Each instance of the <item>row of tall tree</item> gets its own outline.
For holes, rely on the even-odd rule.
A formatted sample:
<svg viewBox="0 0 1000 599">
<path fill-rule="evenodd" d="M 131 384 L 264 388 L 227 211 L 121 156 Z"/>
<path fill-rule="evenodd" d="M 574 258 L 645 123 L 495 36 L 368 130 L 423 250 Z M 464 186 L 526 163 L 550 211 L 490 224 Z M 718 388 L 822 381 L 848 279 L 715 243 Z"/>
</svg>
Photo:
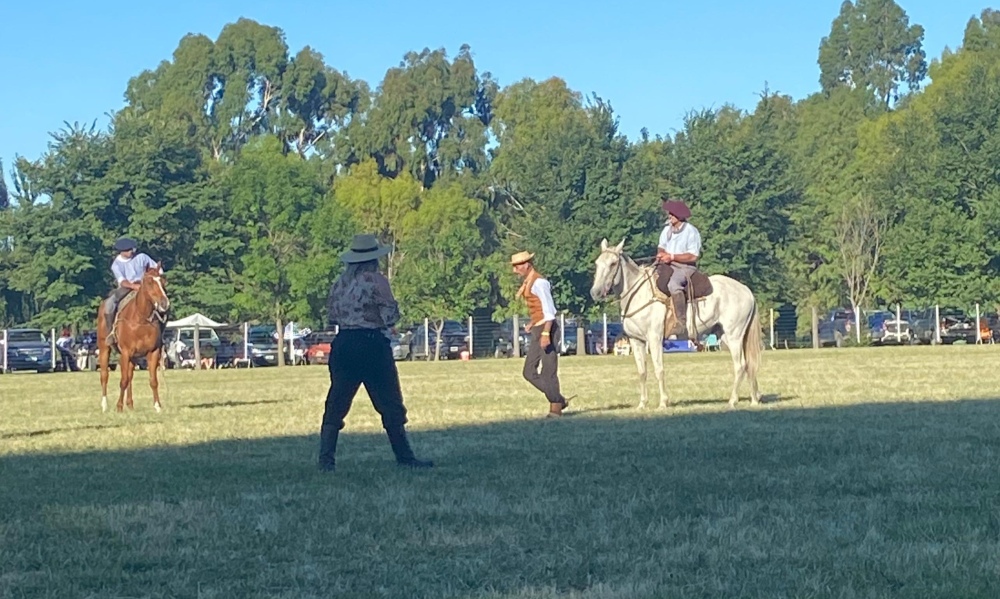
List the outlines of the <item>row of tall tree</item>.
<svg viewBox="0 0 1000 599">
<path fill-rule="evenodd" d="M 47 153 L 35 160 L 17 156 L 9 170 L 12 186 L 0 188 L 0 323 L 92 326 L 98 301 L 111 289 L 111 244 L 121 234 L 137 238 L 142 250 L 163 261 L 177 313 L 198 310 L 218 319 L 293 319 L 322 326 L 325 292 L 340 269 L 339 256 L 355 232 L 374 232 L 394 249 L 387 268 L 406 318 L 462 318 L 479 307 L 499 318 L 514 310 L 508 255 L 523 248 L 538 252 L 539 268 L 552 279 L 558 307 L 579 314 L 598 312 L 588 292 L 600 239 L 621 240 L 633 256 L 651 256 L 663 221 L 658 198 L 667 193 L 688 200 L 704 239 L 703 270 L 733 276 L 752 287 L 764 307 L 792 303 L 807 313 L 812 306 L 990 302 L 1000 299 L 1000 18 L 992 9 L 969 21 L 962 46 L 928 63 L 922 47 L 923 32 L 893 0 L 845 1 L 818 50 L 819 90 L 800 102 L 765 89 L 752 112 L 729 107 L 691 112 L 676 135 L 625 138 L 609 101 L 570 90 L 562 79 L 525 79 L 503 86 L 477 66 L 467 46 L 451 57 L 443 50 L 411 52 L 375 88 L 338 70 L 314 49 L 290 50 L 280 29 L 245 19 L 226 25 L 215 40 L 199 33 L 185 36 L 170 59 L 132 79 L 107 131 L 74 123 L 53 134 Z"/>
</svg>

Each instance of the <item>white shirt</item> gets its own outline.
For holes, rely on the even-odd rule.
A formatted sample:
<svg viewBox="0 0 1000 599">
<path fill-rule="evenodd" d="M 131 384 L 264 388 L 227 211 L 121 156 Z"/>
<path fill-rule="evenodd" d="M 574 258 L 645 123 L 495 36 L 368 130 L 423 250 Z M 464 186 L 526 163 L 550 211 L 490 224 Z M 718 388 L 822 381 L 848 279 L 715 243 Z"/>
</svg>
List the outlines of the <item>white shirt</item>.
<svg viewBox="0 0 1000 599">
<path fill-rule="evenodd" d="M 700 233 L 692 224 L 686 222 L 681 225 L 680 230 L 675 231 L 670 223 L 666 225 L 660 235 L 659 242 L 659 247 L 671 254 L 682 254 L 689 253 L 695 256 L 700 256 L 700 252 L 702 243 Z"/>
<path fill-rule="evenodd" d="M 542 305 L 543 317 L 539 323 L 532 323 L 537 325 L 544 322 L 556 320 L 556 309 L 551 294 L 551 286 L 548 280 L 541 278 L 537 278 L 534 282 L 531 287 L 530 291 L 540 299 Z"/>
</svg>

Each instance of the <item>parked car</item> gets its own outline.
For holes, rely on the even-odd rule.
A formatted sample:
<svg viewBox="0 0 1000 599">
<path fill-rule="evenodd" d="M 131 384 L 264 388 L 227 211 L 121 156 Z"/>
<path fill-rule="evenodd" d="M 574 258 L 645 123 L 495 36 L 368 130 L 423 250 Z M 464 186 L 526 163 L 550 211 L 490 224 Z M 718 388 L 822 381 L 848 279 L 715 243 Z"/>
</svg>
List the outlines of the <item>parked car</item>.
<svg viewBox="0 0 1000 599">
<path fill-rule="evenodd" d="M 869 329 L 868 333 L 872 343 L 876 345 L 899 344 L 911 343 L 913 339 L 910 320 L 910 310 L 901 310 L 898 321 L 895 313 L 887 310 L 881 310 L 868 315 L 867 320 Z"/>
<path fill-rule="evenodd" d="M 949 307 L 937 309 L 929 308 L 922 311 L 913 319 L 911 326 L 913 333 L 913 337 L 923 344 L 930 344 L 934 342 L 936 332 L 942 344 L 950 344 L 960 340 L 969 343 L 975 343 L 977 335 L 974 318 L 970 319 L 962 309 Z"/>
<path fill-rule="evenodd" d="M 51 344 L 42 330 L 36 329 L 22 328 L 24 329 L 7 329 L 7 346 L 1 349 L 7 353 L 7 371 L 24 371 L 49 372 L 53 371 Z M 0 346 L 4 343 L 0 336 Z"/>
<path fill-rule="evenodd" d="M 442 326 L 439 359 L 458 359 L 463 351 L 467 351 L 469 346 L 469 332 L 461 323 L 451 320 L 445 320 Z M 425 332 L 424 325 L 420 325 L 413 330 L 409 345 L 409 360 L 424 359 L 433 356 L 437 346 L 437 332 L 435 323 L 431 323 Z"/>
<path fill-rule="evenodd" d="M 829 312 L 826 316 L 819 324 L 819 343 L 821 347 L 827 347 L 832 346 L 841 347 L 853 332 L 855 325 L 855 317 L 853 311 L 846 309 L 836 309 Z"/>
<path fill-rule="evenodd" d="M 247 337 L 247 343 L 250 354 L 250 358 L 255 366 L 262 366 L 277 365 L 278 361 L 278 349 L 277 339 L 274 337 L 275 327 L 271 326 L 256 326 L 249 329 Z"/>
<path fill-rule="evenodd" d="M 910 310 L 901 310 L 897 319 L 895 313 L 885 311 L 881 311 L 868 317 L 869 334 L 874 345 L 900 345 L 913 342 L 913 334 L 910 323 Z"/>
<path fill-rule="evenodd" d="M 402 334 L 394 333 L 393 334 L 390 340 L 390 345 L 393 355 L 393 359 L 397 361 L 410 359 L 410 344 L 412 332 L 406 332 Z"/>
<path fill-rule="evenodd" d="M 306 348 L 303 356 L 308 364 L 328 364 L 331 349 L 330 346 L 336 335 L 336 331 L 329 330 L 325 331 L 312 332 L 303 339 Z"/>
</svg>

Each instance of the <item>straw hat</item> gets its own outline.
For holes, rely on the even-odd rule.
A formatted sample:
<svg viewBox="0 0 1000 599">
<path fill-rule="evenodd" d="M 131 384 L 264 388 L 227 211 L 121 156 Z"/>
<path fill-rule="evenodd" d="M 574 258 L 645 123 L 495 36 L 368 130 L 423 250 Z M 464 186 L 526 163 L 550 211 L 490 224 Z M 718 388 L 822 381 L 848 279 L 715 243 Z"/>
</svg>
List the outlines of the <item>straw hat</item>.
<svg viewBox="0 0 1000 599">
<path fill-rule="evenodd" d="M 534 253 L 530 253 L 526 251 L 522 251 L 517 253 L 516 253 L 511 256 L 511 264 L 515 266 L 521 264 L 531 261 L 535 255 Z"/>
<path fill-rule="evenodd" d="M 359 263 L 374 260 L 391 252 L 391 247 L 378 244 L 377 237 L 371 234 L 359 234 L 354 236 L 351 246 L 349 251 L 345 252 L 341 255 L 341 260 L 346 263 Z"/>
</svg>

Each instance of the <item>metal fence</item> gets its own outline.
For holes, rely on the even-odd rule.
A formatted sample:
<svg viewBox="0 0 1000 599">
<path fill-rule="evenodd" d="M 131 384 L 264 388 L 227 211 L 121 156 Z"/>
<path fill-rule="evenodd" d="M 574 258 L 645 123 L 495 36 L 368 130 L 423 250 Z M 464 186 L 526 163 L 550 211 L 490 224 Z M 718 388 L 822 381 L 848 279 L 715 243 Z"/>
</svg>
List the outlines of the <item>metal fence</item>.
<svg viewBox="0 0 1000 599">
<path fill-rule="evenodd" d="M 885 308 L 861 310 L 857 315 L 845 309 L 824 311 L 783 306 L 761 314 L 762 337 L 767 350 L 852 345 L 922 343 L 927 344 L 960 343 L 992 344 L 1000 340 L 1000 320 L 996 308 L 989 310 L 979 303 L 964 309 L 940 306 L 912 307 L 901 304 Z M 212 368 L 221 366 L 250 367 L 284 364 L 325 363 L 329 351 L 325 346 L 337 331 L 300 331 L 289 325 L 293 334 L 284 338 L 284 347 L 279 350 L 274 334 L 275 325 L 244 323 L 215 328 L 191 327 L 167 330 L 164 336 L 166 361 L 170 367 Z M 519 315 L 497 323 L 484 309 L 461 320 L 442 320 L 427 318 L 396 330 L 391 343 L 396 360 L 461 360 L 520 357 L 525 353 L 529 335 L 521 328 L 528 318 Z M 67 354 L 57 343 L 56 329 L 44 330 L 23 328 L 0 330 L 0 374 L 24 369 L 45 372 L 74 369 L 96 370 L 96 343 L 78 345 Z M 595 318 L 561 313 L 558 318 L 560 332 L 557 349 L 564 355 L 601 355 L 627 352 L 627 340 L 617 313 L 604 313 Z M 719 341 L 709 331 L 690 350 L 718 348 Z"/>
</svg>

